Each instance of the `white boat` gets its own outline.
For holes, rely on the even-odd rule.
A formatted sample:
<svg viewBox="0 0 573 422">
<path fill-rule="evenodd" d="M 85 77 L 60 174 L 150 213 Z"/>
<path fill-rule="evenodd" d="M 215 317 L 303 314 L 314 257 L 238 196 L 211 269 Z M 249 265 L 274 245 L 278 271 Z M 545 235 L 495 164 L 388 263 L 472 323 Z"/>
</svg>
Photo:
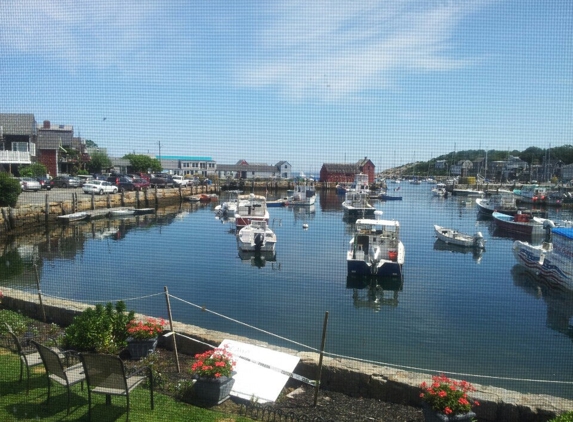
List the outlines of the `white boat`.
<svg viewBox="0 0 573 422">
<path fill-rule="evenodd" d="M 484 191 L 470 188 L 453 188 L 452 193 L 457 196 L 461 196 L 474 197 L 482 198 L 484 195 Z"/>
<path fill-rule="evenodd" d="M 485 249 L 485 240 L 481 232 L 477 232 L 474 236 L 462 233 L 454 229 L 448 228 L 443 227 L 438 225 L 434 225 L 435 234 L 438 239 L 448 244 L 456 245 L 464 247 L 480 249 Z"/>
<path fill-rule="evenodd" d="M 364 218 L 373 217 L 376 209 L 369 203 L 369 194 L 355 191 L 348 191 L 345 195 L 345 199 L 342 204 L 343 209 L 345 217 L 360 218 Z"/>
<path fill-rule="evenodd" d="M 64 215 L 58 216 L 58 221 L 67 223 L 76 221 L 80 221 L 88 219 L 90 216 L 90 214 L 86 212 L 74 212 L 76 213 L 72 213 Z"/>
<path fill-rule="evenodd" d="M 504 214 L 511 215 L 515 214 L 518 210 L 515 196 L 512 192 L 506 191 L 501 191 L 495 194 L 494 194 L 487 198 L 477 198 L 475 201 L 479 211 L 486 214 L 491 214 L 495 211 L 500 212 Z"/>
<path fill-rule="evenodd" d="M 238 195 L 237 208 L 235 212 L 235 223 L 237 232 L 242 228 L 252 223 L 252 221 L 262 220 L 268 223 L 270 216 L 267 208 L 265 196 L 252 194 Z"/>
<path fill-rule="evenodd" d="M 385 276 L 383 277 L 401 276 L 405 257 L 405 250 L 400 238 L 400 224 L 396 221 L 377 219 L 359 219 L 356 221 L 355 232 L 349 244 L 349 248 L 347 252 L 347 267 L 349 276 Z"/>
<path fill-rule="evenodd" d="M 225 219 L 234 218 L 235 213 L 237 209 L 238 200 L 238 196 L 243 192 L 239 190 L 232 190 L 228 191 L 229 199 L 221 204 L 216 206 L 215 209 L 216 216 L 221 219 Z"/>
<path fill-rule="evenodd" d="M 112 217 L 128 217 L 134 215 L 135 215 L 135 209 L 131 208 L 121 208 L 117 209 L 113 209 L 109 211 L 109 216 Z"/>
<path fill-rule="evenodd" d="M 573 228 L 567 227 L 563 227 L 551 228 L 550 224 L 546 224 L 546 229 L 551 231 L 551 240 L 535 246 L 523 241 L 515 241 L 512 248 L 514 255 L 518 262 L 547 281 L 549 283 L 569 290 L 573 290 Z"/>
<path fill-rule="evenodd" d="M 446 196 L 447 191 L 446 190 L 446 185 L 443 183 L 437 183 L 431 190 L 432 194 L 435 196 L 442 197 Z"/>
<path fill-rule="evenodd" d="M 248 225 L 239 230 L 237 237 L 237 242 L 239 250 L 246 252 L 275 252 L 275 247 L 277 240 L 276 234 L 268 227 L 267 221 L 261 220 L 254 220 Z"/>
<path fill-rule="evenodd" d="M 302 183 L 296 185 L 294 190 L 287 190 L 287 199 L 284 205 L 297 206 L 309 206 L 314 205 L 316 199 L 316 195 L 314 183 L 306 184 L 307 183 Z"/>
</svg>

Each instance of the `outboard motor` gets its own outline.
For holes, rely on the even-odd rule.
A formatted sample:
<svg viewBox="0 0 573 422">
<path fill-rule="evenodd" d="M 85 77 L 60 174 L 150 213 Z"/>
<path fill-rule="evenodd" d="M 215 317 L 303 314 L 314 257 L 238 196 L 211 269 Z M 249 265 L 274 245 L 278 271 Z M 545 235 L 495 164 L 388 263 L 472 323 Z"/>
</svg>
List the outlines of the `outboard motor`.
<svg viewBox="0 0 573 422">
<path fill-rule="evenodd" d="M 264 243 L 264 238 L 265 234 L 263 233 L 256 233 L 254 239 L 255 246 L 255 250 L 256 252 L 260 252 L 262 247 Z"/>
<path fill-rule="evenodd" d="M 543 223 L 543 227 L 545 230 L 545 237 L 544 242 L 546 243 L 550 243 L 551 241 L 551 231 L 555 226 L 554 222 L 552 220 L 546 219 Z"/>
<path fill-rule="evenodd" d="M 485 240 L 481 232 L 477 232 L 474 237 L 474 244 L 475 248 L 480 249 L 484 249 L 485 247 Z"/>
</svg>

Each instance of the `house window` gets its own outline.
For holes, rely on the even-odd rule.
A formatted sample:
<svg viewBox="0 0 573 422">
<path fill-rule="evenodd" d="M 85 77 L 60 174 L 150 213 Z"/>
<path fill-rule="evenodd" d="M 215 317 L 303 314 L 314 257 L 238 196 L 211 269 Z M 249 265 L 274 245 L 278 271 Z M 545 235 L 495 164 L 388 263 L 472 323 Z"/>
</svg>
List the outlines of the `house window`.
<svg viewBox="0 0 573 422">
<path fill-rule="evenodd" d="M 28 143 L 26 142 L 12 142 L 12 151 L 24 152 L 28 152 Z"/>
</svg>

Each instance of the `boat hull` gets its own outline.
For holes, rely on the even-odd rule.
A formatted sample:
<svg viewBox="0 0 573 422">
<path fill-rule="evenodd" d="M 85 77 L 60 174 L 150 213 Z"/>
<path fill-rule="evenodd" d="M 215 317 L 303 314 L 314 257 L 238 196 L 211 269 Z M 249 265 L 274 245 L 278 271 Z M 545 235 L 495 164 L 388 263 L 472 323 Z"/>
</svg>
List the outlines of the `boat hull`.
<svg viewBox="0 0 573 422">
<path fill-rule="evenodd" d="M 519 263 L 530 271 L 543 278 L 550 284 L 562 288 L 573 290 L 573 261 L 562 256 L 554 252 L 552 248 L 548 249 L 543 247 L 543 245 L 533 246 L 526 242 L 519 241 L 515 241 L 513 245 L 513 252 L 516 259 Z"/>
<path fill-rule="evenodd" d="M 518 234 L 529 236 L 535 236 L 542 235 L 544 232 L 543 224 L 538 222 L 523 222 L 515 221 L 515 219 L 519 214 L 515 216 L 506 215 L 498 212 L 493 212 L 492 214 L 495 223 L 498 228 L 505 231 L 513 233 Z"/>
<path fill-rule="evenodd" d="M 348 276 L 365 276 L 388 277 L 402 276 L 402 270 L 403 264 L 398 262 L 388 261 L 383 261 L 373 270 L 370 264 L 362 260 L 347 260 Z"/>
</svg>

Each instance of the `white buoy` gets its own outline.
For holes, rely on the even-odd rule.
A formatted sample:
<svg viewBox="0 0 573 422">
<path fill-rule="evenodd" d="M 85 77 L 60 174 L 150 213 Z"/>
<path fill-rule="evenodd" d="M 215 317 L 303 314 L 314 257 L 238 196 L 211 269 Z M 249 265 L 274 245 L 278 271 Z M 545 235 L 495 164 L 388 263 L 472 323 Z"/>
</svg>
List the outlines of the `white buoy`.
<svg viewBox="0 0 573 422">
<path fill-rule="evenodd" d="M 304 228 L 302 229 L 308 229 L 308 224 L 307 223 L 303 223 L 302 227 Z"/>
</svg>

